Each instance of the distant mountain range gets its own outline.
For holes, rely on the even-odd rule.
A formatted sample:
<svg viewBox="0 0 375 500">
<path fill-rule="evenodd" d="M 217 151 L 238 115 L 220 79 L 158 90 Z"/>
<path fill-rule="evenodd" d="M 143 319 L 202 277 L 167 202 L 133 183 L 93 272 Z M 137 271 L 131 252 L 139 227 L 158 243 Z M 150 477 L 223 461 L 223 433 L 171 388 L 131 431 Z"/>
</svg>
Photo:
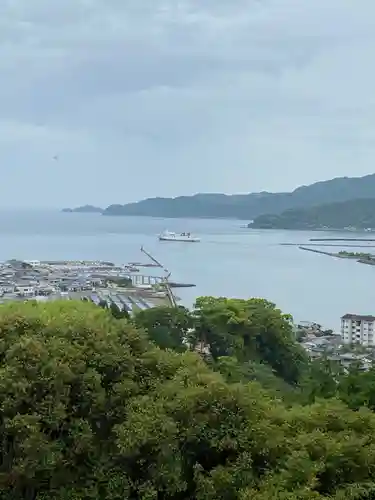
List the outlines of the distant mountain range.
<svg viewBox="0 0 375 500">
<path fill-rule="evenodd" d="M 61 211 L 67 213 L 103 213 L 104 211 L 103 209 L 95 206 L 89 205 L 85 205 L 75 208 L 65 208 Z"/>
<path fill-rule="evenodd" d="M 310 208 L 303 208 L 286 210 L 280 214 L 267 214 L 258 216 L 248 227 L 258 229 L 278 229 L 301 230 L 325 230 L 330 229 L 335 230 L 340 229 L 345 230 L 349 229 L 354 230 L 375 229 L 375 192 L 374 198 L 364 199 L 354 199 L 342 202 L 318 205 Z"/>
<path fill-rule="evenodd" d="M 344 202 L 356 199 L 366 199 L 375 198 L 375 173 L 363 177 L 353 178 L 343 177 L 299 187 L 291 192 L 269 193 L 270 192 L 253 193 L 241 195 L 207 194 L 203 193 L 190 196 L 182 196 L 174 198 L 149 198 L 138 202 L 121 205 L 111 205 L 104 210 L 94 207 L 81 207 L 68 211 L 85 212 L 99 212 L 106 216 L 145 216 L 171 218 L 229 218 L 247 220 L 253 220 L 262 215 L 269 214 L 279 214 L 292 209 L 305 209 L 320 205 Z"/>
</svg>

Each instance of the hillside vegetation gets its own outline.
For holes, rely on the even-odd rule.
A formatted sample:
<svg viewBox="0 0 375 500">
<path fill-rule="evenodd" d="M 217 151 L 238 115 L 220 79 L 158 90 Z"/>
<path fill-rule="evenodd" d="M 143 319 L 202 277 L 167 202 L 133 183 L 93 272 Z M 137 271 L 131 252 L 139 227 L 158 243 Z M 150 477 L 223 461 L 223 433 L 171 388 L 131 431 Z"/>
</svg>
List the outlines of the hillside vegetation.
<svg viewBox="0 0 375 500">
<path fill-rule="evenodd" d="M 281 313 L 273 304 L 261 299 L 240 300 L 206 297 L 198 300 L 193 312 L 180 308 L 162 308 L 142 312 L 132 320 L 114 318 L 111 312 L 84 302 L 18 303 L 0 306 L 1 353 L 0 360 L 0 451 L 1 455 L 0 500 L 287 500 L 372 500 L 375 495 L 375 370 L 344 374 L 327 364 L 310 363 L 293 339 L 290 317 Z M 201 349 L 202 344 L 211 349 L 211 356 L 200 355 L 189 349 Z"/>
<path fill-rule="evenodd" d="M 111 205 L 103 211 L 103 215 L 110 216 L 119 216 L 123 215 L 163 217 L 186 217 L 233 218 L 251 220 L 262 214 L 278 214 L 286 210 L 297 208 L 307 208 L 317 205 L 373 197 L 375 192 L 375 173 L 361 178 L 339 178 L 318 182 L 308 186 L 302 186 L 291 192 L 271 193 L 265 192 L 240 195 L 208 194 L 199 194 L 192 196 L 182 196 L 174 198 L 150 198 L 138 202 L 121 205 Z"/>
<path fill-rule="evenodd" d="M 304 209 L 293 209 L 285 211 L 280 214 L 270 214 L 262 215 L 254 219 L 249 225 L 250 228 L 265 229 L 295 229 L 300 230 L 323 229 L 343 229 L 349 227 L 359 229 L 375 228 L 375 198 L 369 199 L 356 199 L 344 202 L 326 204 Z"/>
</svg>

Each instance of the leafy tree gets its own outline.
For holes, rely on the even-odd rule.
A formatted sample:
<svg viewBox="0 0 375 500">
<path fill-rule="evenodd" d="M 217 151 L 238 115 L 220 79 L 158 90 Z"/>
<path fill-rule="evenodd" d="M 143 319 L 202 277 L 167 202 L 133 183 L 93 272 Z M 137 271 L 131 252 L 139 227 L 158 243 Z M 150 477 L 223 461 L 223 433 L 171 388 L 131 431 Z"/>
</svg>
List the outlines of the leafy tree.
<svg viewBox="0 0 375 500">
<path fill-rule="evenodd" d="M 143 458 L 139 480 L 151 486 L 147 493 L 155 499 L 169 484 L 170 498 L 193 498 L 198 500 L 270 498 L 288 499 L 368 498 L 375 490 L 372 476 L 375 463 L 375 417 L 366 409 L 357 414 L 338 401 L 318 403 L 310 407 L 295 406 L 289 410 L 276 401 L 271 401 L 257 383 L 228 385 L 208 371 L 198 369 L 196 373 L 178 372 L 172 380 L 165 382 L 154 391 L 151 398 L 140 398 L 131 408 L 127 422 L 118 428 L 121 452 L 128 456 L 133 454 Z M 146 448 L 148 453 L 146 460 L 143 453 Z M 155 470 L 155 462 L 160 467 Z"/>
<path fill-rule="evenodd" d="M 286 402 L 293 402 L 301 400 L 299 391 L 295 388 L 276 375 L 269 365 L 255 361 L 249 361 L 241 363 L 235 358 L 227 356 L 225 357 L 219 357 L 212 367 L 220 372 L 229 383 L 246 383 L 250 381 L 257 381 L 263 388 L 267 390 L 269 394 L 282 399 Z"/>
<path fill-rule="evenodd" d="M 363 406 L 369 407 L 372 411 L 375 411 L 375 367 L 372 367 L 369 371 L 364 371 L 353 365 L 349 370 L 346 376 L 341 378 L 338 387 L 338 394 L 341 399 L 347 403 L 349 407 L 357 410 Z"/>
<path fill-rule="evenodd" d="M 341 380 L 344 376 L 343 370 L 339 364 L 323 358 L 312 361 L 305 371 L 300 383 L 303 400 L 308 403 L 313 403 L 318 398 L 331 398 L 337 396 L 338 387 Z"/>
<path fill-rule="evenodd" d="M 375 416 L 369 409 L 351 410 L 345 403 L 332 398 L 318 401 L 311 405 L 286 405 L 254 380 L 248 381 L 247 369 L 254 361 L 239 365 L 237 360 L 216 358 L 225 377 L 214 371 L 197 354 L 187 351 L 181 353 L 160 349 L 130 322 L 116 320 L 109 311 L 81 301 L 63 301 L 51 303 L 16 303 L 0 306 L 0 500 L 7 500 L 264 500 L 273 499 L 370 500 L 375 493 Z"/>
<path fill-rule="evenodd" d="M 195 343 L 202 342 L 210 347 L 211 354 L 216 359 L 222 356 L 235 356 L 239 361 L 257 360 L 269 364 L 276 373 L 290 383 L 295 383 L 299 378 L 307 362 L 306 354 L 295 341 L 293 336 L 291 316 L 283 314 L 272 303 L 262 299 L 251 299 L 247 300 L 207 297 L 202 297 L 197 299 L 194 313 L 196 326 L 193 334 Z"/>
<path fill-rule="evenodd" d="M 365 406 L 375 412 L 375 366 L 367 370 L 363 370 L 360 364 L 352 364 L 349 369 L 344 371 L 337 363 L 322 359 L 322 360 L 312 361 L 301 382 L 302 400 L 306 403 L 310 403 L 319 398 L 329 399 L 334 397 L 339 398 L 355 411 Z"/>
<path fill-rule="evenodd" d="M 185 350 L 189 332 L 193 325 L 193 319 L 189 310 L 181 306 L 176 307 L 157 307 L 137 312 L 134 319 L 135 325 L 140 328 L 144 328 L 152 341 L 160 347 L 164 349 L 168 348 L 176 350 Z"/>
<path fill-rule="evenodd" d="M 114 425 L 125 418 L 127 399 L 140 391 L 133 374 L 139 358 L 147 349 L 147 341 L 129 325 L 115 322 L 109 313 L 91 304 L 84 302 L 65 301 L 45 304 L 30 303 L 9 305 L 0 307 L 0 402 L 0 449 L 1 455 L 0 498 L 19 499 L 111 498 L 128 497 L 129 481 L 119 482 L 120 473 L 109 457 L 113 452 L 116 456 L 116 446 L 112 436 Z M 111 476 L 118 474 L 117 482 L 111 482 Z M 107 485 L 101 486 L 103 480 Z"/>
<path fill-rule="evenodd" d="M 112 315 L 115 319 L 130 319 L 130 316 L 125 306 L 121 309 L 118 307 L 118 305 L 113 302 L 111 302 L 109 308 L 110 311 Z"/>
<path fill-rule="evenodd" d="M 111 301 L 109 305 L 106 300 L 100 300 L 98 306 L 102 308 L 102 309 L 109 310 L 109 311 L 115 319 L 130 319 L 130 315 L 124 305 L 124 307 L 120 309 L 116 303 L 112 302 Z"/>
</svg>

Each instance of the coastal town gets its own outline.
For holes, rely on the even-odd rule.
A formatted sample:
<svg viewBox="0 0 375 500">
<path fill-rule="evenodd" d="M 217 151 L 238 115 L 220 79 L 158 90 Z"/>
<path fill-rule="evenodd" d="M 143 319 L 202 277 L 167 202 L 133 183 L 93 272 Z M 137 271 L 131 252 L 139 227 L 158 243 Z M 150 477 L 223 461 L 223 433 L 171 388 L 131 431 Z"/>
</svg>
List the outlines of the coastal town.
<svg viewBox="0 0 375 500">
<path fill-rule="evenodd" d="M 111 262 L 97 261 L 48 261 L 30 260 L 24 261 L 13 259 L 0 263 L 0 303 L 21 300 L 51 301 L 56 300 L 88 300 L 98 305 L 103 302 L 109 306 L 114 303 L 120 310 L 125 310 L 130 314 L 138 310 L 142 310 L 161 305 L 174 305 L 177 299 L 171 290 L 168 280 L 168 276 L 158 276 L 151 274 L 142 274 L 140 268 L 158 268 L 163 267 L 156 261 L 147 264 L 137 263 L 118 265 Z"/>
<path fill-rule="evenodd" d="M 174 283 L 169 280 L 171 273 L 154 257 L 141 247 L 141 252 L 148 258 L 147 262 L 132 262 L 125 264 L 116 264 L 112 262 L 79 260 L 73 261 L 10 260 L 0 263 L 0 303 L 31 300 L 42 301 L 67 300 L 85 300 L 108 308 L 113 307 L 130 315 L 140 311 L 160 306 L 176 306 L 179 300 L 171 290 L 176 287 L 195 286 L 191 284 Z M 346 370 L 354 363 L 365 370 L 369 369 L 375 361 L 375 316 L 363 316 L 347 314 L 341 318 L 341 327 L 340 332 L 324 329 L 318 322 L 302 321 L 294 325 L 295 337 L 312 360 L 322 358 L 336 362 Z M 342 251 L 342 258 L 354 258 L 358 255 Z M 164 273 L 164 277 L 153 273 L 153 269 L 161 269 Z"/>
<path fill-rule="evenodd" d="M 115 306 L 120 310 L 124 310 L 130 315 L 138 311 L 165 305 L 172 306 L 177 304 L 178 299 L 172 291 L 168 279 L 170 275 L 158 276 L 151 274 L 141 274 L 140 268 L 161 268 L 161 264 L 150 256 L 153 260 L 149 263 L 132 263 L 120 265 L 111 262 L 99 261 L 48 261 L 30 260 L 24 261 L 13 259 L 0 263 L 0 303 L 30 300 L 42 301 L 65 300 L 87 300 L 97 305 Z M 294 326 L 295 337 L 311 359 L 324 358 L 337 362 L 346 369 L 355 362 L 365 370 L 369 368 L 375 360 L 375 316 L 362 316 L 347 314 L 341 318 L 341 332 L 326 330 L 318 323 L 302 321 Z"/>
</svg>

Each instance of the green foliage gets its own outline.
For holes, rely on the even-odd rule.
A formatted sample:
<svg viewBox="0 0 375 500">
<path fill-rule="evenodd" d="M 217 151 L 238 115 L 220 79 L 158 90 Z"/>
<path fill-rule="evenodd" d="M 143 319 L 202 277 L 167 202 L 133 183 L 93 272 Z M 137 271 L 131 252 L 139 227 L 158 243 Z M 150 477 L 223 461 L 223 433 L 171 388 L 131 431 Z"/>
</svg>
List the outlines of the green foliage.
<svg viewBox="0 0 375 500">
<path fill-rule="evenodd" d="M 271 395 L 278 398 L 282 398 L 286 402 L 293 402 L 301 399 L 299 390 L 287 383 L 282 378 L 278 377 L 269 365 L 255 361 L 240 362 L 235 358 L 228 356 L 224 356 L 217 359 L 212 368 L 220 372 L 228 383 L 246 383 L 252 381 L 256 381 Z"/>
<path fill-rule="evenodd" d="M 109 311 L 115 319 L 125 319 L 129 320 L 130 319 L 130 315 L 124 305 L 122 309 L 121 310 L 118 306 L 118 305 L 113 302 L 110 302 L 109 306 L 108 304 L 109 303 L 105 300 L 100 300 L 98 306 L 102 308 L 102 309 L 109 310 Z"/>
<path fill-rule="evenodd" d="M 109 308 L 110 311 L 112 315 L 115 319 L 130 319 L 130 315 L 124 305 L 122 309 L 121 309 L 113 302 L 111 302 Z"/>
<path fill-rule="evenodd" d="M 64 301 L 42 305 L 33 303 L 7 305 L 0 308 L 0 425 L 2 464 L 0 479 L 0 498 L 100 498 L 100 482 L 114 473 L 114 464 L 109 461 L 110 453 L 116 454 L 116 446 L 112 438 L 113 426 L 125 418 L 127 400 L 140 391 L 135 372 L 139 357 L 147 351 L 147 341 L 129 325 L 115 322 L 107 312 L 89 303 Z M 113 490 L 113 498 L 128 494 L 128 483 L 117 485 L 117 493 Z M 107 498 L 112 484 L 107 484 L 107 493 L 102 498 Z"/>
<path fill-rule="evenodd" d="M 87 302 L 17 303 L 0 306 L 0 500 L 278 500 L 371 500 L 375 494 L 375 389 L 375 370 L 363 373 L 353 369 L 347 375 L 326 361 L 309 365 L 292 348 L 289 319 L 268 302 L 257 299 L 246 301 L 200 298 L 193 318 L 185 309 L 163 308 L 136 314 L 134 321 L 118 321 L 111 312 Z M 220 353 L 207 362 L 191 351 L 175 352 L 166 345 L 168 338 L 174 350 L 179 350 L 187 337 L 197 341 L 204 335 Z M 292 373 L 299 373 L 300 388 L 308 396 L 297 405 L 299 390 L 282 380 Z M 150 341 L 159 330 L 163 350 Z M 277 354 L 283 363 L 294 363 L 297 368 L 288 370 L 275 360 Z"/>
<path fill-rule="evenodd" d="M 136 326 L 145 329 L 148 334 L 150 339 L 163 349 L 185 350 L 186 346 L 184 343 L 193 324 L 193 319 L 189 310 L 181 306 L 176 307 L 158 307 L 140 311 L 136 313 L 134 320 Z"/>
<path fill-rule="evenodd" d="M 247 300 L 207 297 L 202 297 L 197 299 L 195 307 L 195 324 L 194 339 L 195 343 L 202 342 L 210 347 L 211 353 L 214 359 L 224 356 L 233 356 L 242 361 L 256 360 L 266 363 L 280 376 L 289 383 L 297 382 L 307 362 L 304 352 L 294 340 L 292 328 L 292 318 L 288 315 L 284 314 L 271 303 L 263 299 L 251 299 Z"/>
<path fill-rule="evenodd" d="M 344 375 L 344 372 L 339 364 L 323 358 L 311 362 L 301 378 L 300 384 L 303 400 L 308 403 L 312 403 L 318 398 L 331 398 L 337 395 L 338 387 L 341 380 Z"/>
<path fill-rule="evenodd" d="M 346 376 L 341 378 L 338 387 L 338 394 L 342 400 L 346 402 L 348 406 L 356 410 L 364 406 L 366 406 L 375 412 L 375 369 L 374 367 L 367 371 L 358 370 L 357 367 L 352 367 Z"/>
</svg>

